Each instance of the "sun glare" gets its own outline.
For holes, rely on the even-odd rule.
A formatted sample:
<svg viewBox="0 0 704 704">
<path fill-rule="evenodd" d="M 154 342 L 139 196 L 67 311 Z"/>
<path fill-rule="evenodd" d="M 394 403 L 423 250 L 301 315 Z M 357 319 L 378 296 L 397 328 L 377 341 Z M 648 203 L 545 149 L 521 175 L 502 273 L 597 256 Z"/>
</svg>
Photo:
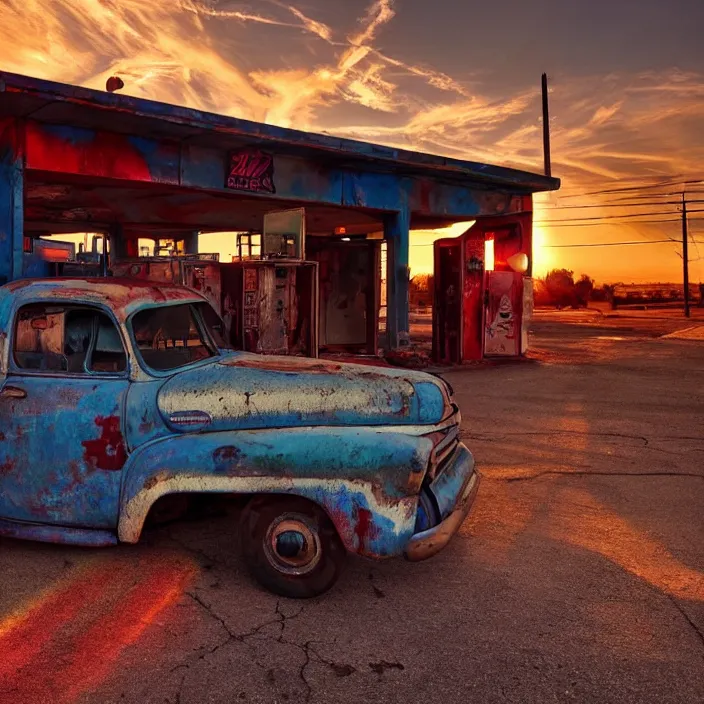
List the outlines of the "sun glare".
<svg viewBox="0 0 704 704">
<path fill-rule="evenodd" d="M 534 276 L 544 276 L 554 265 L 554 256 L 551 250 L 547 245 L 548 240 L 546 230 L 542 227 L 538 225 L 534 225 L 533 230 L 533 272 Z"/>
</svg>

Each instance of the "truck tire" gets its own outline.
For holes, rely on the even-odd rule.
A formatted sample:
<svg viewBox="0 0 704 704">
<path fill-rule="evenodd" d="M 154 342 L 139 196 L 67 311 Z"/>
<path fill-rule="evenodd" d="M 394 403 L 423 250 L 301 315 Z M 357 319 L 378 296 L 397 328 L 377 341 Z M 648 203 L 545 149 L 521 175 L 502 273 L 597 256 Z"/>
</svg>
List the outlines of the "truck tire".
<svg viewBox="0 0 704 704">
<path fill-rule="evenodd" d="M 332 522 L 325 512 L 314 503 L 298 496 L 259 496 L 252 499 L 243 512 L 241 523 L 241 541 L 243 554 L 252 574 L 261 585 L 279 595 L 290 598 L 311 598 L 323 594 L 335 584 L 345 565 L 347 552 Z"/>
</svg>

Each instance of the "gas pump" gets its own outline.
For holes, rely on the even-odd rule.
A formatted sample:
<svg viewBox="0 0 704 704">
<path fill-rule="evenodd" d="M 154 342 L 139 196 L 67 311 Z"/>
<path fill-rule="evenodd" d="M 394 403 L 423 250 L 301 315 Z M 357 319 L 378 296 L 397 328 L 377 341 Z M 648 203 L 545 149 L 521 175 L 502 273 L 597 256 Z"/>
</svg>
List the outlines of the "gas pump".
<svg viewBox="0 0 704 704">
<path fill-rule="evenodd" d="M 526 212 L 513 215 L 480 219 L 460 237 L 442 239 L 435 242 L 434 251 L 433 360 L 445 364 L 458 364 L 487 357 L 511 357 L 523 355 L 528 347 L 527 336 L 532 309 L 532 281 L 530 277 L 532 240 L 532 212 Z M 486 262 L 485 257 L 486 241 L 492 241 L 494 253 L 493 262 Z"/>
</svg>

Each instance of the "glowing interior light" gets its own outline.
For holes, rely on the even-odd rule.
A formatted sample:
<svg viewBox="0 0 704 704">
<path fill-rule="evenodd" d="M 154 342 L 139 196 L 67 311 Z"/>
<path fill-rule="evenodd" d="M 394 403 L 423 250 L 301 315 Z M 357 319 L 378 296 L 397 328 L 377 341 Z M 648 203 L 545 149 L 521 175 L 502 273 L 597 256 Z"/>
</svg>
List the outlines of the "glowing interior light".
<svg viewBox="0 0 704 704">
<path fill-rule="evenodd" d="M 518 273 L 524 273 L 528 270 L 529 260 L 527 254 L 520 252 L 522 253 L 517 253 L 511 256 L 507 259 L 507 262 L 514 271 Z"/>
<path fill-rule="evenodd" d="M 486 239 L 485 242 L 485 250 L 484 265 L 485 271 L 494 271 L 494 239 Z"/>
</svg>

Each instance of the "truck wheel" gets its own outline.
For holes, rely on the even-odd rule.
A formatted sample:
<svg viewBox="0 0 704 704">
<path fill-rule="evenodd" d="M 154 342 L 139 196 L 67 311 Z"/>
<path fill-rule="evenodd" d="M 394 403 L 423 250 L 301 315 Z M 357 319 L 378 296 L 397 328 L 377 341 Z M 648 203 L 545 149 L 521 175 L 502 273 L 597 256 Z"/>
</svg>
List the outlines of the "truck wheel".
<svg viewBox="0 0 704 704">
<path fill-rule="evenodd" d="M 335 584 L 345 564 L 347 552 L 333 524 L 325 512 L 315 504 L 299 497 L 263 496 L 252 499 L 242 514 L 241 531 L 243 553 L 250 570 L 259 583 L 274 593 L 291 598 L 310 598 L 323 594 Z"/>
</svg>

